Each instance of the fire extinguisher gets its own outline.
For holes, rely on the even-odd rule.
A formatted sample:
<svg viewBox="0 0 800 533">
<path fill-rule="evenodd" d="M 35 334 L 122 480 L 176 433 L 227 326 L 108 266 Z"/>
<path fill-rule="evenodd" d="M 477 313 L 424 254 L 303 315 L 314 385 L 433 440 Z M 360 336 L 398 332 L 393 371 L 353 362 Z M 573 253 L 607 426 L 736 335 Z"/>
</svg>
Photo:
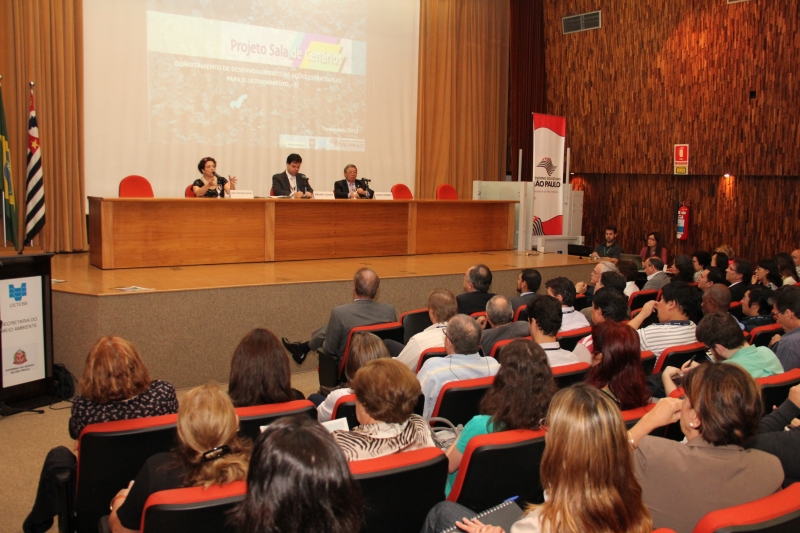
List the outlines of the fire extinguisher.
<svg viewBox="0 0 800 533">
<path fill-rule="evenodd" d="M 690 212 L 690 202 L 686 201 L 682 201 L 678 209 L 677 216 L 677 240 L 688 240 L 688 232 Z"/>
</svg>

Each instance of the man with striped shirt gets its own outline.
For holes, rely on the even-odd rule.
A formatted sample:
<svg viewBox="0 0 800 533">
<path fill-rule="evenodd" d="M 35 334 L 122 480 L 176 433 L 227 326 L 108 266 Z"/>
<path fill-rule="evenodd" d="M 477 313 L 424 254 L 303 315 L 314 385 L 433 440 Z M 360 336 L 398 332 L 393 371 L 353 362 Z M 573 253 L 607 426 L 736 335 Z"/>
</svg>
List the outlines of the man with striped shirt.
<svg viewBox="0 0 800 533">
<path fill-rule="evenodd" d="M 652 351 L 658 358 L 665 349 L 676 346 L 697 342 L 695 335 L 696 325 L 688 317 L 697 315 L 697 300 L 696 289 L 683 282 L 674 281 L 664 286 L 661 298 L 658 302 L 652 301 L 646 303 L 639 314 L 627 324 L 638 332 L 640 339 L 640 349 Z M 643 322 L 654 312 L 657 311 L 659 323 L 640 329 Z"/>
</svg>

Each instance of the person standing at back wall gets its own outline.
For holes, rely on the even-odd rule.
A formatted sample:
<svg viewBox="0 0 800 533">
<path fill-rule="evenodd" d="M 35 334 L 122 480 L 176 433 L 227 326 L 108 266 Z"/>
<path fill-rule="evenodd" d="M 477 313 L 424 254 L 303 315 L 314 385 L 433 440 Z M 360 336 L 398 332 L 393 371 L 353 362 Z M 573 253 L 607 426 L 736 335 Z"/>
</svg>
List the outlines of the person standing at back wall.
<svg viewBox="0 0 800 533">
<path fill-rule="evenodd" d="M 277 196 L 289 196 L 295 198 L 313 198 L 313 189 L 310 185 L 307 177 L 299 172 L 302 164 L 302 159 L 299 154 L 292 153 L 287 157 L 286 164 L 286 171 L 272 176 L 272 195 Z"/>
</svg>

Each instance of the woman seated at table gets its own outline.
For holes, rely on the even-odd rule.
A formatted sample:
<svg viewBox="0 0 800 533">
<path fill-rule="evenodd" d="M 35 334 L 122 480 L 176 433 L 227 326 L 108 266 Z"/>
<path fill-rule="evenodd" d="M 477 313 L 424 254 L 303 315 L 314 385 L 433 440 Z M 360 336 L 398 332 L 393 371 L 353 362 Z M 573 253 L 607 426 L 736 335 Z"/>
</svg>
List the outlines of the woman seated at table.
<svg viewBox="0 0 800 533">
<path fill-rule="evenodd" d="M 239 423 L 234 408 L 227 394 L 217 384 L 208 384 L 189 390 L 183 398 L 178 413 L 177 425 L 178 447 L 172 452 L 158 453 L 147 460 L 135 479 L 112 499 L 109 525 L 113 533 L 126 533 L 139 530 L 146 500 L 152 494 L 159 491 L 185 487 L 228 483 L 245 479 L 249 461 L 249 445 L 241 441 L 237 435 Z"/>
<path fill-rule="evenodd" d="M 445 494 L 449 494 L 454 482 L 469 440 L 473 437 L 499 431 L 521 429 L 540 430 L 540 422 L 546 415 L 551 399 L 557 390 L 545 351 L 537 344 L 527 339 L 517 339 L 503 347 L 503 362 L 489 390 L 481 401 L 479 410 L 481 414 L 474 416 L 465 426 L 458 439 L 448 448 L 449 472 Z"/>
<path fill-rule="evenodd" d="M 319 394 L 310 394 L 309 399 L 317 406 L 319 422 L 325 422 L 330 420 L 337 400 L 343 396 L 353 393 L 350 385 L 359 369 L 370 361 L 377 359 L 390 357 L 386 344 L 377 336 L 368 332 L 355 332 L 351 338 L 350 348 L 344 370 L 349 385 L 334 390 L 324 397 Z"/>
<path fill-rule="evenodd" d="M 592 327 L 593 351 L 592 367 L 586 377 L 585 382 L 598 388 L 623 410 L 639 408 L 649 403 L 651 395 L 647 385 L 641 361 L 640 342 L 636 331 L 625 324 L 616 322 L 603 322 Z"/>
<path fill-rule="evenodd" d="M 198 164 L 198 169 L 203 177 L 194 181 L 192 187 L 192 191 L 196 197 L 216 198 L 220 198 L 224 197 L 226 193 L 230 196 L 230 191 L 236 189 L 237 178 L 229 175 L 228 179 L 216 174 L 216 162 L 214 158 L 210 157 L 204 157 Z"/>
<path fill-rule="evenodd" d="M 299 416 L 282 418 L 269 425 L 259 437 L 255 445 L 247 478 L 247 492 L 233 519 L 238 531 L 265 533 L 307 532 L 352 533 L 360 531 L 363 520 L 363 500 L 360 486 L 352 477 L 342 452 L 326 429 L 313 420 Z"/>
<path fill-rule="evenodd" d="M 511 526 L 511 533 L 582 533 L 586 532 L 651 533 L 652 525 L 650 515 L 642 500 L 642 491 L 633 474 L 632 455 L 625 426 L 619 410 L 610 399 L 595 388 L 586 384 L 577 384 L 560 391 L 553 397 L 545 424 L 547 444 L 541 461 L 540 480 L 547 493 L 545 504 L 529 507 L 527 513 Z M 423 533 L 440 532 L 455 523 L 460 530 L 472 533 L 501 533 L 504 529 L 467 518 L 476 514 L 464 506 L 448 501 L 436 505 L 428 516 Z"/>
<path fill-rule="evenodd" d="M 667 249 L 663 246 L 662 235 L 658 232 L 651 232 L 647 234 L 646 245 L 639 253 L 643 263 L 647 259 L 654 256 L 660 258 L 663 263 L 667 264 L 667 255 L 668 257 Z"/>
<path fill-rule="evenodd" d="M 299 391 L 291 388 L 291 377 L 289 363 L 280 340 L 269 329 L 257 328 L 249 332 L 241 341 L 237 347 L 232 358 L 228 389 L 228 393 L 235 407 L 243 407 L 287 402 L 293 400 L 304 399 L 304 395 Z"/>
<path fill-rule="evenodd" d="M 630 430 L 631 445 L 635 448 L 634 461 L 636 476 L 643 489 L 643 498 L 653 517 L 653 528 L 670 528 L 679 533 L 690 533 L 701 518 L 709 512 L 749 502 L 769 495 L 780 489 L 784 476 L 780 461 L 772 455 L 756 450 L 743 450 L 742 444 L 756 433 L 763 410 L 761 396 L 756 382 L 739 366 L 732 364 L 702 364 L 684 376 L 685 399 L 664 398 Z M 683 443 L 649 435 L 652 430 L 678 421 L 687 440 Z"/>
<path fill-rule="evenodd" d="M 356 416 L 360 425 L 350 431 L 337 430 L 333 432 L 334 438 L 342 449 L 348 461 L 377 457 L 434 446 L 429 424 L 421 416 L 412 413 L 421 393 L 420 384 L 413 372 L 405 365 L 391 358 L 381 358 L 369 362 L 357 372 L 351 386 L 356 398 Z"/>
</svg>

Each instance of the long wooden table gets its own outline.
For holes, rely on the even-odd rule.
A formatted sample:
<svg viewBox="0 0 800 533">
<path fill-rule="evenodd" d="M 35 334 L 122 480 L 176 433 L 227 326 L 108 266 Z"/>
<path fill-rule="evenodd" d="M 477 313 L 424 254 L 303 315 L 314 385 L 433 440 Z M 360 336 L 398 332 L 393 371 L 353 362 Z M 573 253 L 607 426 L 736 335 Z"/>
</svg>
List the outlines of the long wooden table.
<svg viewBox="0 0 800 533">
<path fill-rule="evenodd" d="M 89 197 L 90 264 L 103 269 L 260 262 L 297 260 L 504 250 L 513 249 L 515 201 L 456 201 L 410 200 L 378 201 L 274 199 L 235 200 L 185 199 L 146 199 Z"/>
</svg>

